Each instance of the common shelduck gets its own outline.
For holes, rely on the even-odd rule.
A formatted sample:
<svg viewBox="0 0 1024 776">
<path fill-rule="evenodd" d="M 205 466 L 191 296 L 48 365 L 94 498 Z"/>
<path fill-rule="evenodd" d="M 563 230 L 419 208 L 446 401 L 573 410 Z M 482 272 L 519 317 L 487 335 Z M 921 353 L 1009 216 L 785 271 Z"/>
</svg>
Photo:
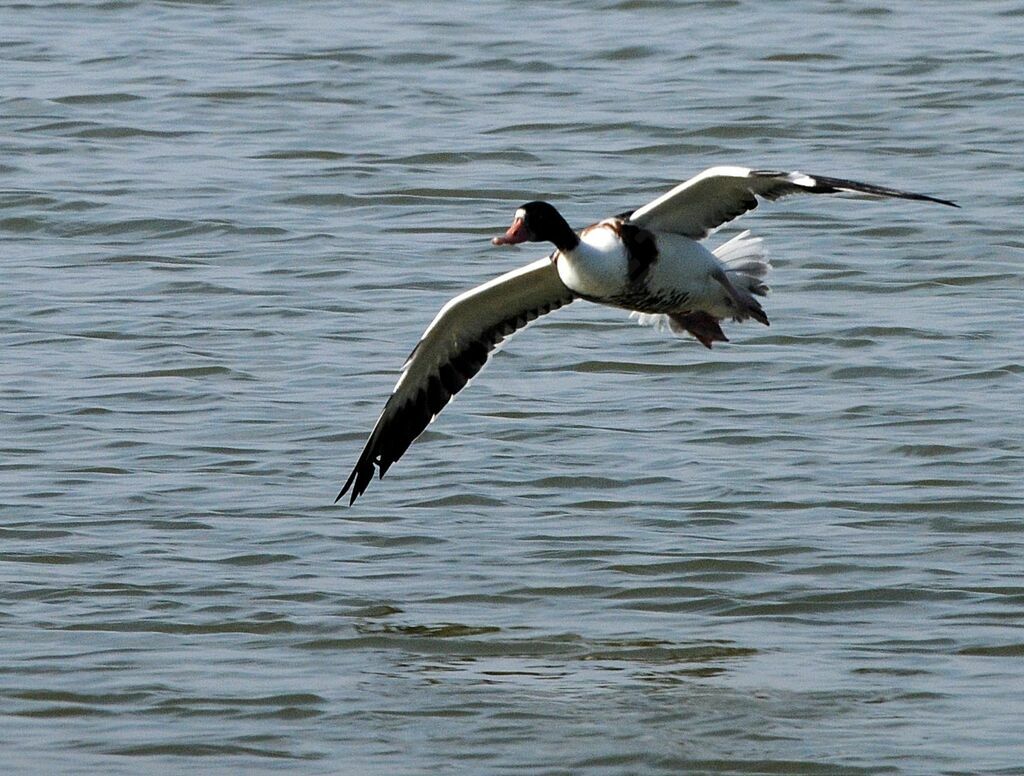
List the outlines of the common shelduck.
<svg viewBox="0 0 1024 776">
<path fill-rule="evenodd" d="M 350 505 L 363 493 L 377 470 L 381 478 L 435 417 L 486 363 L 490 353 L 502 340 L 535 319 L 579 299 L 630 310 L 641 323 L 663 326 L 678 334 L 688 332 L 707 347 L 728 341 L 718 322 L 725 319 L 770 322 L 757 298 L 769 290 L 763 281 L 770 267 L 764 259 L 759 240 L 744 232 L 712 251 L 698 242 L 719 227 L 757 206 L 757 197 L 773 201 L 792 194 L 849 192 L 959 206 L 948 200 L 850 180 L 792 172 L 778 172 L 721 166 L 710 168 L 640 208 L 598 222 L 577 233 L 551 204 L 535 200 L 518 208 L 506 233 L 491 240 L 496 245 L 550 241 L 556 249 L 549 255 L 456 296 L 442 307 L 407 359 L 395 387 L 336 501 L 351 490 Z"/>
</svg>

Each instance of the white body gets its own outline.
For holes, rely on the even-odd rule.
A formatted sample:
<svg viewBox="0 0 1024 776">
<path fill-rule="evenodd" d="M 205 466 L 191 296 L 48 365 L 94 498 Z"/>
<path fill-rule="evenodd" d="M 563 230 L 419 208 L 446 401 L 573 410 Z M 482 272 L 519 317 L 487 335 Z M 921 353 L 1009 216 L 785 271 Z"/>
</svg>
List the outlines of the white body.
<svg viewBox="0 0 1024 776">
<path fill-rule="evenodd" d="M 555 259 L 560 279 L 569 288 L 584 297 L 628 307 L 640 313 L 659 314 L 701 311 L 718 318 L 734 318 L 738 312 L 733 297 L 719 279 L 724 272 L 735 285 L 746 290 L 752 290 L 735 269 L 702 244 L 683 235 L 652 231 L 659 255 L 643 278 L 643 293 L 627 293 L 631 288 L 628 251 L 610 219 L 583 231 L 579 246 L 571 251 L 557 253 Z M 740 258 L 751 268 L 757 265 L 756 277 L 762 277 L 768 269 L 761 261 L 760 241 L 747 239 L 748 249 L 741 252 Z M 621 305 L 617 299 L 629 300 Z"/>
</svg>

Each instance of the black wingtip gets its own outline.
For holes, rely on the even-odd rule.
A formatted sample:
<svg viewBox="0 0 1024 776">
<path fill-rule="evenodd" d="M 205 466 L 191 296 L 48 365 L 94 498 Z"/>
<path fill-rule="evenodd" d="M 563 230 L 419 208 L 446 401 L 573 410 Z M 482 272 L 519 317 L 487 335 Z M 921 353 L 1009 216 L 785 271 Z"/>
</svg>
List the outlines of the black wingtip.
<svg viewBox="0 0 1024 776">
<path fill-rule="evenodd" d="M 353 505 L 357 498 L 363 494 L 368 486 L 372 481 L 374 473 L 378 470 L 379 464 L 375 466 L 373 459 L 368 456 L 365 449 L 363 454 L 355 466 L 334 502 L 336 504 L 351 490 L 349 506 Z M 386 468 L 379 468 L 379 474 L 382 478 Z"/>
<path fill-rule="evenodd" d="M 349 499 L 348 505 L 352 506 L 357 498 L 363 491 L 358 489 L 353 489 Z M 346 485 L 339 493 L 336 497 L 333 503 L 337 504 L 348 491 L 350 485 Z"/>
<path fill-rule="evenodd" d="M 814 181 L 815 186 L 809 190 L 819 193 L 835 193 L 839 191 L 859 192 L 877 196 L 899 198 L 908 200 L 927 201 L 960 209 L 958 204 L 953 201 L 929 195 L 845 179 L 826 176 L 808 175 Z"/>
<path fill-rule="evenodd" d="M 337 504 L 339 502 L 349 489 L 349 484 L 346 485 L 338 494 L 334 500 L 333 504 Z M 354 491 L 349 502 L 349 507 L 354 503 L 356 496 Z"/>
<path fill-rule="evenodd" d="M 359 464 L 353 470 L 342 489 L 338 494 L 333 503 L 337 504 L 353 485 L 356 480 L 359 469 Z M 362 492 L 357 485 L 357 487 L 353 489 L 349 503 L 349 507 L 353 504 L 358 495 Z"/>
<path fill-rule="evenodd" d="M 919 194 L 914 197 L 921 200 L 928 201 L 960 209 L 961 206 L 952 201 L 928 195 Z"/>
</svg>

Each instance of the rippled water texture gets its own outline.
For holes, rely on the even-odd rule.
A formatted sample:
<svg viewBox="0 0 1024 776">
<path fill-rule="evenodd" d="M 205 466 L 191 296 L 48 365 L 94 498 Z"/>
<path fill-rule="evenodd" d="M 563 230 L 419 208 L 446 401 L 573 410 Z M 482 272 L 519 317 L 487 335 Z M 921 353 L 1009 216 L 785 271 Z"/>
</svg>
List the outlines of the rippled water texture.
<svg viewBox="0 0 1024 776">
<path fill-rule="evenodd" d="M 0 5 L 0 742 L 6 773 L 678 774 L 1024 774 L 1024 433 L 1021 429 L 1024 3 L 1008 2 L 494 2 L 436 3 L 25 3 Z M 521 201 L 548 197 L 578 226 L 644 202 L 707 166 L 725 163 L 841 175 L 933 193 L 964 207 L 817 197 L 766 205 L 739 223 L 765 238 L 774 265 L 769 327 L 730 325 L 731 343 L 711 351 L 637 327 L 622 313 L 579 302 L 518 335 L 355 509 L 331 504 L 417 336 L 451 294 L 540 256 L 540 250 L 489 246 Z"/>
</svg>

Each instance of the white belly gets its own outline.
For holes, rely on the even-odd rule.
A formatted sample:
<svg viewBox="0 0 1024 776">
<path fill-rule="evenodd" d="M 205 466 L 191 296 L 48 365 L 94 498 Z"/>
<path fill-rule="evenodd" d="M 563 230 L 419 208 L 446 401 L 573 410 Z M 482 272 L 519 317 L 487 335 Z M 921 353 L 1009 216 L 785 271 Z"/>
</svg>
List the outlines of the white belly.
<svg viewBox="0 0 1024 776">
<path fill-rule="evenodd" d="M 647 278 L 647 285 L 654 297 L 671 292 L 684 292 L 688 295 L 690 305 L 699 309 L 704 309 L 724 294 L 721 286 L 711 275 L 722 266 L 714 254 L 703 245 L 689 238 L 675 234 L 659 233 L 657 237 L 659 255 Z"/>
<path fill-rule="evenodd" d="M 557 266 L 560 277 L 569 288 L 586 297 L 649 312 L 668 312 L 687 309 L 710 309 L 718 305 L 725 291 L 712 276 L 722 265 L 712 252 L 696 241 L 679 235 L 664 233 L 656 233 L 658 256 L 649 269 L 633 281 L 629 280 L 629 262 L 625 248 L 616 232 L 609 228 L 596 227 L 585 231 L 577 248 L 558 257 Z"/>
</svg>

